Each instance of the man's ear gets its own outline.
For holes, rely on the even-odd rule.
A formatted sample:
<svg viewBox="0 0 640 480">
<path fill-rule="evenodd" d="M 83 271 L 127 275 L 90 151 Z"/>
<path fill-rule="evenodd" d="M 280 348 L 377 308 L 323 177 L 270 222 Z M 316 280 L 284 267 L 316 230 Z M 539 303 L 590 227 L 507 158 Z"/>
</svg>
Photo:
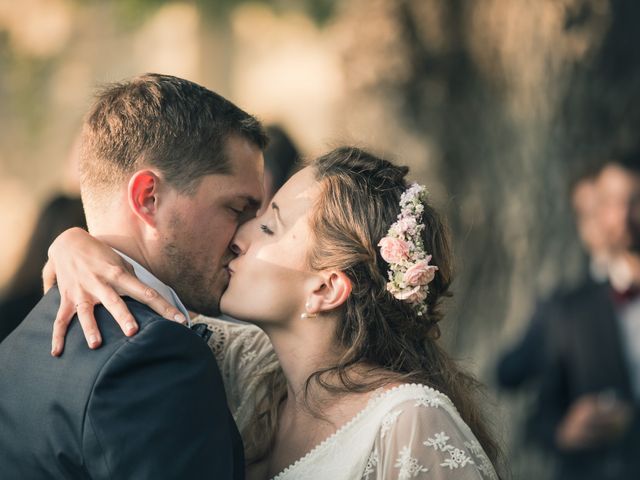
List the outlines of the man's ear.
<svg viewBox="0 0 640 480">
<path fill-rule="evenodd" d="M 342 271 L 329 271 L 325 272 L 321 272 L 322 281 L 313 291 L 308 301 L 307 313 L 320 313 L 330 311 L 338 308 L 345 303 L 352 291 L 352 283 L 348 276 Z"/>
<path fill-rule="evenodd" d="M 152 227 L 156 227 L 156 217 L 159 202 L 158 193 L 160 185 L 160 179 L 157 174 L 150 170 L 140 170 L 133 175 L 130 180 L 128 186 L 128 203 L 133 213 L 144 223 Z"/>
</svg>

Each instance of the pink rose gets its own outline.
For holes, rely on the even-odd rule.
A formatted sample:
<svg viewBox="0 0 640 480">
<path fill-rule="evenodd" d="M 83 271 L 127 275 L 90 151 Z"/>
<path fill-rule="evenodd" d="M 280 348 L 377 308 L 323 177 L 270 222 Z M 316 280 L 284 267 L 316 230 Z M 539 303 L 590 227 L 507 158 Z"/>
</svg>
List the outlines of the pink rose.
<svg viewBox="0 0 640 480">
<path fill-rule="evenodd" d="M 425 285 L 431 282 L 435 276 L 435 272 L 439 269 L 435 266 L 429 265 L 430 255 L 427 259 L 418 261 L 408 268 L 403 277 L 404 282 L 408 285 L 414 286 L 417 285 Z"/>
<path fill-rule="evenodd" d="M 381 254 L 384 260 L 389 263 L 399 263 L 406 258 L 409 252 L 409 244 L 403 240 L 391 237 L 384 237 L 379 243 Z"/>
<path fill-rule="evenodd" d="M 398 292 L 394 294 L 394 297 L 400 300 L 406 301 L 409 303 L 420 303 L 426 299 L 427 295 L 427 289 L 423 286 L 419 285 L 412 288 L 408 288 Z"/>
</svg>

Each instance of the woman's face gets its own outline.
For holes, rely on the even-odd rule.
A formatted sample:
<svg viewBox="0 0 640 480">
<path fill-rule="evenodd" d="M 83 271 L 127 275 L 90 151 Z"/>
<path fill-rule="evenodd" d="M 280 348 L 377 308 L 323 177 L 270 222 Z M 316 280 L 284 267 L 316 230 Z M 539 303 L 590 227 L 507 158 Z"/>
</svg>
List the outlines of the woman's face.
<svg viewBox="0 0 640 480">
<path fill-rule="evenodd" d="M 319 277 L 308 268 L 306 260 L 312 237 L 308 222 L 311 209 L 318 194 L 318 184 L 314 177 L 312 167 L 306 167 L 291 178 L 275 195 L 270 204 L 263 207 L 261 215 L 241 226 L 232 242 L 232 248 L 239 256 L 229 264 L 230 282 L 221 299 L 221 310 L 225 313 L 239 319 L 256 323 L 279 323 L 299 316 L 304 310 L 305 303 Z"/>
</svg>

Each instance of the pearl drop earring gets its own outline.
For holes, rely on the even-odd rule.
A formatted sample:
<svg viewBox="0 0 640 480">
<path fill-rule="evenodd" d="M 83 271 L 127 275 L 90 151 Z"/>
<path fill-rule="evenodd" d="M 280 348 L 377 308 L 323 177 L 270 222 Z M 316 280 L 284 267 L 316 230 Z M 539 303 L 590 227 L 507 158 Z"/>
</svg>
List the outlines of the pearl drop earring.
<svg viewBox="0 0 640 480">
<path fill-rule="evenodd" d="M 302 319 L 313 318 L 317 317 L 317 315 L 313 313 L 303 312 L 300 316 Z M 311 306 L 309 302 L 306 302 L 305 305 L 305 309 L 308 310 Z"/>
</svg>

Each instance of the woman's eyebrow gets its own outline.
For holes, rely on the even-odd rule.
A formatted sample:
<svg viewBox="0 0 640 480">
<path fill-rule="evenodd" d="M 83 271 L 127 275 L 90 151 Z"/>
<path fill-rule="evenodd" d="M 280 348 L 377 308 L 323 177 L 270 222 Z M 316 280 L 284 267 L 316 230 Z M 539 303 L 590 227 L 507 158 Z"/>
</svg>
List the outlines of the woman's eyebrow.
<svg viewBox="0 0 640 480">
<path fill-rule="evenodd" d="M 272 201 L 271 206 L 275 213 L 277 219 L 280 223 L 284 225 L 284 223 L 280 215 L 280 209 L 278 205 L 274 202 L 273 203 Z"/>
</svg>

